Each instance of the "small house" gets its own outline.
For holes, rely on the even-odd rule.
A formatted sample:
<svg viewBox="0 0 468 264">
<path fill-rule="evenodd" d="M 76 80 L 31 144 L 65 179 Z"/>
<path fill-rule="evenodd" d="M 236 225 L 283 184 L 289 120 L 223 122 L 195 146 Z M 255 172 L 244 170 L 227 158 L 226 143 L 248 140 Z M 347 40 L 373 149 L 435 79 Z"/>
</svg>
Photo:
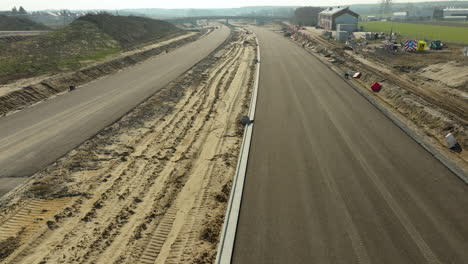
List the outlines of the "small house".
<svg viewBox="0 0 468 264">
<path fill-rule="evenodd" d="M 336 26 L 339 24 L 355 24 L 357 28 L 357 26 L 359 15 L 348 8 L 349 7 L 343 8 L 338 7 L 334 8 L 330 7 L 319 13 L 318 21 L 320 26 L 327 30 L 336 30 Z"/>
</svg>

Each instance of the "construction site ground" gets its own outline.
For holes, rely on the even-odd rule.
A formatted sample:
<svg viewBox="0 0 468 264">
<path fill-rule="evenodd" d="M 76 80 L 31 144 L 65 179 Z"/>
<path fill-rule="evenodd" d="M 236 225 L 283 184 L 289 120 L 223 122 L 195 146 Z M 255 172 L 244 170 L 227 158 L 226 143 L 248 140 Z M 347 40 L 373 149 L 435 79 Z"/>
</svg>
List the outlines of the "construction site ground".
<svg viewBox="0 0 468 264">
<path fill-rule="evenodd" d="M 363 77 L 350 81 L 374 98 L 378 100 L 387 108 L 402 118 L 414 131 L 422 136 L 436 148 L 466 172 L 468 171 L 468 109 L 468 57 L 462 57 L 462 48 L 458 46 L 450 46 L 446 49 L 439 51 L 409 52 L 392 52 L 379 48 L 368 48 L 368 46 L 362 45 L 353 50 L 345 48 L 345 44 L 324 38 L 321 34 L 321 30 L 307 28 L 306 30 L 301 30 L 291 37 L 313 54 L 315 54 L 332 67 L 339 69 L 343 74 L 347 71 L 361 72 Z M 444 138 L 449 133 L 453 133 L 457 139 L 458 145 L 452 149 L 448 149 Z M 370 85 L 375 82 L 382 84 L 382 89 L 376 93 L 370 92 Z M 271 29 L 283 35 L 285 25 L 269 25 Z M 382 46 L 377 43 L 374 47 Z"/>
<path fill-rule="evenodd" d="M 256 47 L 253 35 L 241 28 L 235 28 L 229 40 L 209 56 L 118 121 L 29 179 L 0 200 L 0 262 L 5 263 L 213 263 L 242 137 L 243 128 L 238 119 L 247 112 L 253 80 Z M 362 72 L 363 78 L 351 81 L 406 121 L 418 133 L 425 137 L 459 166 L 466 169 L 468 162 L 467 148 L 468 92 L 467 60 L 461 57 L 458 47 L 439 52 L 411 53 L 392 53 L 378 49 L 370 51 L 345 50 L 344 46 L 310 31 L 308 39 L 297 36 L 295 40 L 332 67 L 345 71 L 350 70 Z M 450 150 L 445 147 L 444 136 L 450 132 L 455 133 L 460 148 Z M 380 93 L 370 93 L 368 86 L 376 80 L 384 85 Z M 281 26 L 267 24 L 267 28 L 283 34 Z"/>
<path fill-rule="evenodd" d="M 0 263 L 213 263 L 215 256 L 217 243 L 234 174 L 243 131 L 239 118 L 247 112 L 253 80 L 256 47 L 254 36 L 243 29 L 236 28 L 229 39 L 213 53 L 118 121 L 29 179 L 23 184 L 0 199 Z"/>
</svg>

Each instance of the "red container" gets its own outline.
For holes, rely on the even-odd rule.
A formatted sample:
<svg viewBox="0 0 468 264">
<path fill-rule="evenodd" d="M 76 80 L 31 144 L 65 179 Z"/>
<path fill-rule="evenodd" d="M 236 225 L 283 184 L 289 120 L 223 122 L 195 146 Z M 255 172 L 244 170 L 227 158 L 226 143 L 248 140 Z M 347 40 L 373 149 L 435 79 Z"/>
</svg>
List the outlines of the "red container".
<svg viewBox="0 0 468 264">
<path fill-rule="evenodd" d="M 376 92 L 380 91 L 380 90 L 382 86 L 380 83 L 376 82 L 373 84 L 372 84 L 370 88 L 372 89 L 372 91 Z"/>
</svg>

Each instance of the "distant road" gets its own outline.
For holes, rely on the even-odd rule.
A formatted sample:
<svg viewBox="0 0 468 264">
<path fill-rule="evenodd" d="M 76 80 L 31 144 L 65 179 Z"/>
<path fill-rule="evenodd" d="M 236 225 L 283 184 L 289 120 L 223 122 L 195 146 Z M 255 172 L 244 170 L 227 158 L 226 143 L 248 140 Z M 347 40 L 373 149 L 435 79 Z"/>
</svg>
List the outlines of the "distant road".
<svg viewBox="0 0 468 264">
<path fill-rule="evenodd" d="M 410 21 L 406 22 L 401 22 L 403 23 L 416 24 L 421 24 L 438 26 L 442 26 L 459 27 L 468 27 L 468 22 L 464 21 L 457 22 L 443 21 L 438 21 L 434 22 L 430 21 Z"/>
<path fill-rule="evenodd" d="M 468 187 L 439 162 L 334 73 L 305 51 L 282 36 L 260 28 L 252 28 L 258 37 L 262 54 L 257 108 L 232 264 L 355 264 L 424 264 L 464 264 L 468 262 Z"/>
<path fill-rule="evenodd" d="M 12 115 L 0 118 L 0 177 L 22 177 L 29 176 L 57 159 L 119 118 L 127 112 L 190 68 L 206 56 L 227 39 L 230 30 L 224 26 L 212 33 L 195 42 L 186 45 L 171 52 L 146 61 L 133 67 L 96 81 L 74 91 L 23 110 Z M 0 179 L 0 185 L 11 183 L 11 179 Z"/>
<path fill-rule="evenodd" d="M 4 37 L 21 36 L 32 36 L 44 34 L 49 32 L 51 31 L 0 31 L 0 38 Z"/>
</svg>

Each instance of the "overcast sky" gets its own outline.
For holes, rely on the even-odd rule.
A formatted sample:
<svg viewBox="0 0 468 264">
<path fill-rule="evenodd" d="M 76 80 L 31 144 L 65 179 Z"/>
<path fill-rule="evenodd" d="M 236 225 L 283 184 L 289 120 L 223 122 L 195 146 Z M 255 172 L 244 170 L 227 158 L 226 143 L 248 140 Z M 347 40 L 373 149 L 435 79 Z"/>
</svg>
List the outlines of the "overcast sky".
<svg viewBox="0 0 468 264">
<path fill-rule="evenodd" d="M 284 0 L 200 0 L 114 0 L 0 0 L 0 10 L 8 10 L 15 6 L 22 6 L 27 10 L 60 9 L 113 9 L 136 8 L 224 8 L 248 6 L 270 5 L 279 6 L 285 6 L 322 5 L 339 5 L 361 3 L 376 3 L 380 1 L 376 0 L 349 0 L 345 1 L 335 0 L 294 0 L 290 1 Z M 401 0 L 404 2 L 413 2 L 418 0 Z"/>
</svg>

